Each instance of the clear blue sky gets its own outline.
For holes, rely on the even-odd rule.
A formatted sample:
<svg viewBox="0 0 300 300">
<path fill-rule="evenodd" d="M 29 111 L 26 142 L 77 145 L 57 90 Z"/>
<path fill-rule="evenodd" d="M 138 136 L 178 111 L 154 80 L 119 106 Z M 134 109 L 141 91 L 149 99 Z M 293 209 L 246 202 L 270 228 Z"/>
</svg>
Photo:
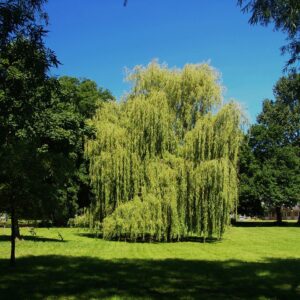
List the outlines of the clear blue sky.
<svg viewBox="0 0 300 300">
<path fill-rule="evenodd" d="M 65 75 L 88 78 L 96 81 L 99 85 L 109 89 L 118 98 L 129 89 L 128 83 L 124 82 L 124 67 L 131 68 L 138 64 L 148 64 L 153 58 L 158 58 L 160 62 L 166 62 L 171 67 L 181 67 L 186 63 L 196 63 L 208 61 L 221 72 L 223 84 L 227 90 L 224 95 L 225 100 L 232 98 L 237 99 L 246 109 L 253 123 L 261 108 L 261 104 L 263 99 L 272 97 L 272 87 L 282 74 L 282 70 L 286 58 L 282 57 L 279 48 L 285 43 L 283 34 L 273 31 L 272 27 L 250 26 L 248 22 L 248 16 L 241 13 L 236 4 L 237 0 L 129 0 L 127 7 L 123 7 L 123 0 L 49 0 L 46 9 L 50 18 L 49 34 L 47 40 L 47 45 L 55 51 L 62 64 L 58 69 L 52 70 L 52 75 Z"/>
</svg>

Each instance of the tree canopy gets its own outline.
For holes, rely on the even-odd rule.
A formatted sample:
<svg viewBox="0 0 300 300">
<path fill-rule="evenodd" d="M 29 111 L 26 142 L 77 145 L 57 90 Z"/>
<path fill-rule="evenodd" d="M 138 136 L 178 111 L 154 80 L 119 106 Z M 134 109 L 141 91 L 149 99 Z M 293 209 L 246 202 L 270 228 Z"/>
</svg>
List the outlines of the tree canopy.
<svg viewBox="0 0 300 300">
<path fill-rule="evenodd" d="M 72 218 L 81 208 L 89 206 L 93 197 L 93 194 L 89 183 L 88 168 L 88 162 L 84 157 L 84 138 L 93 135 L 93 130 L 86 122 L 87 119 L 93 116 L 101 103 L 105 101 L 114 100 L 114 98 L 109 91 L 98 86 L 94 81 L 87 79 L 80 79 L 67 76 L 63 76 L 58 79 L 58 92 L 56 96 L 58 101 L 69 104 L 66 106 L 60 108 L 62 113 L 68 110 L 71 115 L 77 116 L 80 128 L 80 134 L 74 142 L 76 146 L 74 148 L 74 160 L 75 167 L 72 174 L 69 174 L 65 188 L 60 194 L 59 202 L 60 206 L 53 219 L 56 225 L 66 225 L 69 218 Z"/>
<path fill-rule="evenodd" d="M 290 57 L 286 64 L 286 69 L 291 68 L 294 70 L 299 69 L 300 51 L 300 2 L 297 0 L 238 0 L 238 4 L 242 7 L 242 11 L 251 14 L 251 16 L 249 20 L 250 24 L 259 24 L 266 26 L 273 22 L 275 30 L 279 30 L 287 34 L 287 38 L 288 44 L 283 46 L 281 49 L 282 53 L 288 53 Z"/>
<path fill-rule="evenodd" d="M 300 74 L 292 74 L 287 77 L 281 78 L 277 83 L 274 90 L 275 101 L 269 100 L 264 100 L 262 113 L 257 117 L 257 123 L 250 128 L 249 135 L 249 142 L 250 150 L 242 152 L 241 187 L 241 202 L 245 204 L 248 200 L 253 203 L 259 201 L 267 208 L 276 208 L 279 222 L 281 221 L 280 207 L 285 206 L 290 207 L 296 204 L 300 201 L 300 138 L 300 107 L 299 103 L 300 95 Z M 246 163 L 245 159 L 249 154 L 252 158 Z M 251 198 L 246 192 L 251 190 Z"/>
<path fill-rule="evenodd" d="M 90 123 L 95 129 L 95 138 L 86 141 L 86 155 L 90 161 L 90 178 L 97 198 L 92 205 L 94 220 L 102 222 L 104 237 L 109 238 L 125 237 L 135 239 L 148 237 L 160 240 L 179 239 L 191 233 L 201 235 L 205 238 L 214 235 L 221 237 L 229 220 L 229 215 L 234 209 L 237 199 L 237 176 L 236 167 L 241 136 L 240 125 L 240 108 L 232 102 L 222 106 L 222 89 L 219 83 L 219 74 L 207 64 L 195 65 L 187 65 L 182 69 L 168 69 L 167 66 L 152 62 L 146 67 L 137 66 L 127 77 L 132 83 L 132 90 L 121 103 L 111 102 L 103 103 Z"/>
</svg>

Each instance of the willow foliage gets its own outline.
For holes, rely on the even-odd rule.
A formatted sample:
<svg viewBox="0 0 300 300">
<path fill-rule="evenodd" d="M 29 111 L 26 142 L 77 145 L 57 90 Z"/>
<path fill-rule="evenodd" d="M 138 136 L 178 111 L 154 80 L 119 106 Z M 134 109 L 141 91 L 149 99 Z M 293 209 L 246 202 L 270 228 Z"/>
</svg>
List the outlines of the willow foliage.
<svg viewBox="0 0 300 300">
<path fill-rule="evenodd" d="M 229 214 L 233 210 L 237 200 L 237 158 L 241 139 L 240 122 L 240 109 L 234 102 L 221 106 L 222 89 L 219 83 L 219 74 L 207 64 L 187 65 L 182 69 L 170 69 L 153 61 L 146 67 L 136 67 L 127 77 L 133 84 L 131 93 L 121 102 L 103 103 L 90 123 L 95 129 L 95 138 L 87 141 L 85 152 L 90 161 L 90 178 L 96 194 L 96 200 L 92 207 L 94 219 L 103 222 L 103 233 L 105 238 L 126 238 L 130 239 L 149 238 L 160 240 L 180 239 L 190 234 L 196 234 L 205 238 L 213 236 L 221 237 L 229 220 Z"/>
</svg>

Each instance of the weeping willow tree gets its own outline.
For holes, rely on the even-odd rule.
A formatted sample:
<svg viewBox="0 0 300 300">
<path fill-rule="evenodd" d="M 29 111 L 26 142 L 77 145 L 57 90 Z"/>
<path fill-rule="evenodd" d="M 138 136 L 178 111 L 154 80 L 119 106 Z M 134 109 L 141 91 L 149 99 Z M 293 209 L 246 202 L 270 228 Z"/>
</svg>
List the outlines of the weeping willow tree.
<svg viewBox="0 0 300 300">
<path fill-rule="evenodd" d="M 214 236 L 221 237 L 237 202 L 237 161 L 241 135 L 240 127 L 241 115 L 239 107 L 234 102 L 222 105 L 222 88 L 219 83 L 219 75 L 213 68 L 206 64 L 193 65 L 189 64 L 182 69 L 168 69 L 167 66 L 152 62 L 146 67 L 138 66 L 129 73 L 128 78 L 132 83 L 132 91 L 120 102 L 102 103 L 94 118 L 90 122 L 95 129 L 95 137 L 86 142 L 85 152 L 90 162 L 90 178 L 97 198 L 91 207 L 94 221 L 100 221 L 103 225 L 104 238 L 127 238 L 132 240 L 149 238 L 159 240 L 179 239 L 190 234 L 196 234 L 204 238 Z"/>
</svg>

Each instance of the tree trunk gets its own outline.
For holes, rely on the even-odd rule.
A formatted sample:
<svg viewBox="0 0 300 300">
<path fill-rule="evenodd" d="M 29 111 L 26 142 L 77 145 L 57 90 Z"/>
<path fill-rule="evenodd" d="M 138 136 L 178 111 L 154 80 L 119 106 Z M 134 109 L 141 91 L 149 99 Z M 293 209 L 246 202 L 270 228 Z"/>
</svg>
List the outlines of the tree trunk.
<svg viewBox="0 0 300 300">
<path fill-rule="evenodd" d="M 282 224 L 282 217 L 281 208 L 282 207 L 278 206 L 276 208 L 276 215 L 277 221 L 275 221 L 279 224 Z"/>
<path fill-rule="evenodd" d="M 22 237 L 20 233 L 20 229 L 19 227 L 18 220 L 15 216 L 16 221 L 15 219 L 15 236 L 17 239 L 22 240 Z"/>
<path fill-rule="evenodd" d="M 170 242 L 171 240 L 171 225 L 168 225 L 167 230 L 167 242 Z"/>
<path fill-rule="evenodd" d="M 298 213 L 298 219 L 297 224 L 300 225 L 300 210 Z"/>
<path fill-rule="evenodd" d="M 168 215 L 168 220 L 167 235 L 167 242 L 170 242 L 171 240 L 171 220 L 172 222 L 171 217 L 171 213 L 169 210 Z"/>
<path fill-rule="evenodd" d="M 15 210 L 14 206 L 12 206 L 11 211 L 11 250 L 10 265 L 14 266 L 15 264 L 15 248 L 16 230 L 16 224 L 17 220 L 16 219 Z"/>
</svg>

